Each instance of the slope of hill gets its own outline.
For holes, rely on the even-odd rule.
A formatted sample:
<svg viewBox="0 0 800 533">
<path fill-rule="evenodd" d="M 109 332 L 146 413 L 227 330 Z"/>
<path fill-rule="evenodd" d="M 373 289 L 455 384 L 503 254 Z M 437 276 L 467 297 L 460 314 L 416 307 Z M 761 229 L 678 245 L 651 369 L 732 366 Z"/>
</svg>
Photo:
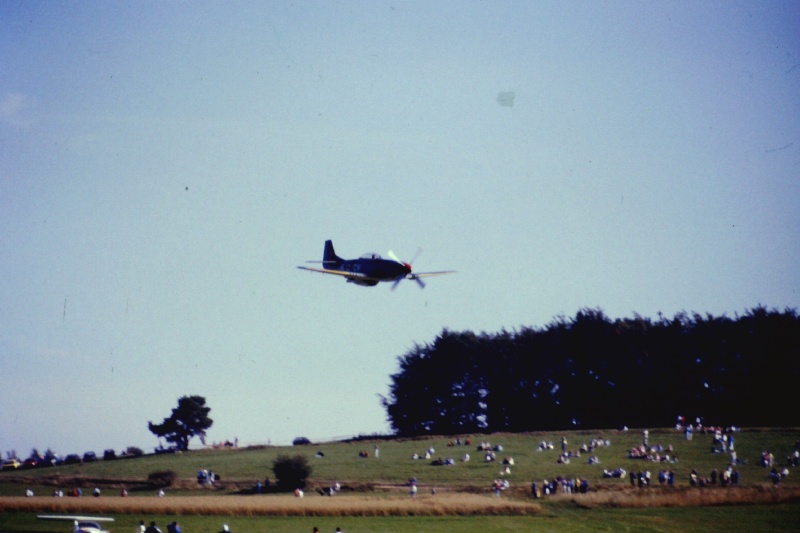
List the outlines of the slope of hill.
<svg viewBox="0 0 800 533">
<path fill-rule="evenodd" d="M 731 454 L 713 442 L 713 434 L 695 434 L 692 440 L 685 439 L 682 433 L 673 429 L 649 429 L 647 455 L 660 457 L 661 461 L 631 457 L 630 450 L 642 447 L 643 429 L 625 431 L 606 430 L 554 433 L 501 434 L 351 442 L 332 442 L 290 447 L 257 447 L 217 450 L 199 450 L 173 455 L 149 455 L 138 458 L 70 465 L 0 473 L 2 492 L 19 494 L 19 482 L 52 491 L 55 485 L 67 490 L 72 485 L 138 489 L 148 489 L 148 474 L 172 470 L 177 476 L 176 489 L 212 491 L 196 483 L 196 473 L 203 469 L 213 470 L 220 478 L 215 491 L 236 492 L 246 490 L 273 477 L 272 462 L 280 455 L 305 455 L 314 467 L 310 480 L 311 487 L 324 487 L 338 481 L 347 490 L 375 490 L 401 486 L 414 477 L 423 486 L 457 490 L 486 490 L 495 479 L 508 479 L 512 486 L 528 488 L 533 483 L 558 477 L 587 479 L 591 490 L 612 490 L 630 486 L 629 472 L 651 471 L 652 484 L 656 485 L 659 471 L 673 471 L 676 486 L 689 486 L 690 473 L 695 470 L 700 478 L 710 478 L 714 469 L 718 474 L 731 464 Z M 768 429 L 748 428 L 735 432 L 736 468 L 741 486 L 771 486 L 770 467 L 759 466 L 762 453 L 772 453 L 777 468 L 782 471 L 800 439 L 800 430 L 794 428 Z M 789 475 L 780 479 L 782 486 L 800 487 L 800 477 L 788 466 Z M 573 455 L 568 463 L 559 462 L 562 435 L 566 440 L 565 449 Z M 496 454 L 493 461 L 485 461 L 486 452 L 477 449 L 482 442 Z M 625 478 L 606 478 L 603 471 L 626 470 Z M 552 444 L 552 448 L 541 450 L 540 443 Z M 513 460 L 507 471 L 503 459 Z M 415 453 L 422 458 L 411 459 Z"/>
</svg>

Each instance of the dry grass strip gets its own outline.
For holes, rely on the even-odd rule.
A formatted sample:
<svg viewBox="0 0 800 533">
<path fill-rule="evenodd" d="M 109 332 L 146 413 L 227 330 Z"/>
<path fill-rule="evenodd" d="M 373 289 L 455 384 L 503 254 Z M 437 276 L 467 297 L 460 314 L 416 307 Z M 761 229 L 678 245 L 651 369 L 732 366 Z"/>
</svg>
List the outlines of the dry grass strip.
<svg viewBox="0 0 800 533">
<path fill-rule="evenodd" d="M 649 490 L 600 491 L 578 496 L 568 495 L 557 495 L 552 498 L 573 501 L 581 507 L 590 508 L 606 507 L 613 508 L 681 507 L 700 507 L 707 506 L 769 504 L 792 503 L 800 502 L 800 487 L 783 487 L 777 488 L 765 486 L 763 487 L 714 488 L 691 488 L 691 487 L 662 490 L 655 489 Z"/>
<path fill-rule="evenodd" d="M 541 506 L 530 502 L 495 498 L 491 496 L 467 494 L 444 494 L 440 495 L 423 495 L 413 499 L 409 497 L 383 497 L 347 495 L 332 497 L 314 497 L 298 498 L 287 496 L 219 496 L 197 497 L 169 496 L 164 498 L 144 497 L 110 498 L 98 498 L 6 497 L 0 498 L 0 512 L 9 511 L 50 513 L 203 515 L 248 516 L 327 516 L 331 517 L 352 516 L 459 516 L 486 515 L 534 515 L 541 512 Z"/>
</svg>

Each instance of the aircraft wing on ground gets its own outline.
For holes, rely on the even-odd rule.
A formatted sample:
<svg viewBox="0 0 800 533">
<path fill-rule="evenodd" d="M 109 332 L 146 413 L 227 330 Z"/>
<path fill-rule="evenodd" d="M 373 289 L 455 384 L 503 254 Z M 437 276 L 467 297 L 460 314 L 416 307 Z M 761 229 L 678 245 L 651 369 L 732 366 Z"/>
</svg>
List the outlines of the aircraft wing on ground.
<svg viewBox="0 0 800 533">
<path fill-rule="evenodd" d="M 77 533 L 110 533 L 103 529 L 100 524 L 102 522 L 113 522 L 115 518 L 107 517 L 84 516 L 70 515 L 38 515 L 37 518 L 41 520 L 49 520 L 70 521 L 74 523 L 73 531 Z"/>
<path fill-rule="evenodd" d="M 79 521 L 109 522 L 113 522 L 115 518 L 107 517 L 88 516 L 72 515 L 38 515 L 37 518 L 41 520 Z"/>
</svg>

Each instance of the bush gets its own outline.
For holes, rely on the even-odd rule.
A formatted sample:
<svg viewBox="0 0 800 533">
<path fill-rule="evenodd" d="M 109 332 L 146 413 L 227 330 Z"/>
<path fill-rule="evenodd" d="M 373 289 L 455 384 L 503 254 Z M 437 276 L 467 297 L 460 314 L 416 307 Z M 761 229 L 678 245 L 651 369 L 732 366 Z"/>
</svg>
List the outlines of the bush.
<svg viewBox="0 0 800 533">
<path fill-rule="evenodd" d="M 293 457 L 285 455 L 280 455 L 273 462 L 273 472 L 277 480 L 279 490 L 291 491 L 300 488 L 305 488 L 307 479 L 311 474 L 312 468 L 305 456 L 298 455 Z"/>
<path fill-rule="evenodd" d="M 175 480 L 177 476 L 174 471 L 169 470 L 167 471 L 162 471 L 154 472 L 148 475 L 148 480 L 151 485 L 154 486 L 163 488 L 171 486 Z"/>
<path fill-rule="evenodd" d="M 309 445 L 312 443 L 311 442 L 308 438 L 304 437 L 298 437 L 293 440 L 292 444 L 296 446 L 299 445 Z"/>
</svg>

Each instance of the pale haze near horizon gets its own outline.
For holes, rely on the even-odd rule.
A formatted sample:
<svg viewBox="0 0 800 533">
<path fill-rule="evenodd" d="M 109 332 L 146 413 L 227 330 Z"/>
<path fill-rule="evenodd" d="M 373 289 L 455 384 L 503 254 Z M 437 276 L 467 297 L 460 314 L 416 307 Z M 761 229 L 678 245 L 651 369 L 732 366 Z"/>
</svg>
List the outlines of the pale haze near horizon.
<svg viewBox="0 0 800 533">
<path fill-rule="evenodd" d="M 181 395 L 202 395 L 212 409 L 208 441 L 286 444 L 299 435 L 318 440 L 390 431 L 379 395 L 386 395 L 399 356 L 446 330 L 487 332 L 544 326 L 588 306 L 615 318 L 672 316 L 683 311 L 735 316 L 755 307 L 797 308 L 800 298 L 800 113 L 800 8 L 795 2 L 223 2 L 5 2 L 0 5 L 0 309 L 0 450 L 27 456 L 32 448 L 68 453 L 158 444 L 146 425 L 166 418 Z M 406 260 L 424 249 L 414 265 L 417 271 L 455 269 L 458 274 L 431 279 L 423 291 L 411 282 L 367 288 L 294 268 L 320 258 L 327 238 L 344 258 L 391 250 Z"/>
</svg>

